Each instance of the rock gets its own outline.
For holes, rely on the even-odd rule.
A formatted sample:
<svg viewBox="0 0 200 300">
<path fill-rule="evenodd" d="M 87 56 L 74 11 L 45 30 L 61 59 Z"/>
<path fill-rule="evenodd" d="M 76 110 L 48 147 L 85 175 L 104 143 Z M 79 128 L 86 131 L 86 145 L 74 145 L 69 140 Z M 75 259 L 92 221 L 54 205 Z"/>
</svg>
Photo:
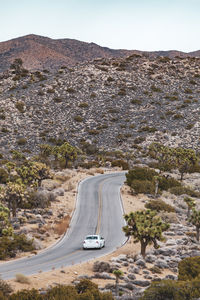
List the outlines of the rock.
<svg viewBox="0 0 200 300">
<path fill-rule="evenodd" d="M 64 196 L 64 194 L 65 190 L 62 188 L 57 188 L 53 190 L 53 192 L 55 195 L 56 196 Z"/>
<path fill-rule="evenodd" d="M 128 272 L 135 273 L 135 274 L 139 274 L 140 270 L 140 269 L 136 267 L 132 267 L 128 269 Z"/>
<path fill-rule="evenodd" d="M 146 267 L 146 265 L 144 259 L 138 259 L 135 263 L 136 265 L 142 267 Z"/>
<path fill-rule="evenodd" d="M 165 269 L 169 268 L 169 266 L 166 261 L 159 259 L 155 262 L 154 266 L 158 267 L 162 269 L 164 269 L 167 268 Z"/>
<path fill-rule="evenodd" d="M 146 280 L 134 280 L 133 282 L 134 284 L 142 287 L 146 287 L 150 285 L 150 282 Z"/>
<path fill-rule="evenodd" d="M 110 279 L 115 280 L 114 278 L 110 276 L 107 272 L 103 272 L 101 273 L 95 273 L 94 278 L 106 279 Z"/>
<path fill-rule="evenodd" d="M 149 255 L 151 254 L 147 255 L 146 254 L 145 260 L 146 262 L 151 263 L 155 262 L 157 258 L 155 255 Z"/>
<path fill-rule="evenodd" d="M 59 187 L 60 184 L 56 181 L 51 179 L 44 179 L 43 181 L 42 179 L 41 186 L 41 187 L 49 191 L 51 191 Z"/>
<path fill-rule="evenodd" d="M 166 247 L 164 248 L 160 248 L 155 250 L 154 253 L 156 253 L 160 255 L 169 256 L 173 256 L 177 254 L 177 249 L 175 248 Z"/>
<path fill-rule="evenodd" d="M 137 277 L 133 274 L 128 274 L 128 276 L 127 277 L 132 280 L 135 280 L 136 278 Z"/>
</svg>

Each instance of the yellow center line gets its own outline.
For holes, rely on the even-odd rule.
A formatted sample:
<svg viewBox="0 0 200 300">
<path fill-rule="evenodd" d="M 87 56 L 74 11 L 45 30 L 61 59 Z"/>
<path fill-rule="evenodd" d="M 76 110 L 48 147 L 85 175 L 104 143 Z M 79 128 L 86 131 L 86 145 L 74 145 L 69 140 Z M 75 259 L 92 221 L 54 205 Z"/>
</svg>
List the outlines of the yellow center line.
<svg viewBox="0 0 200 300">
<path fill-rule="evenodd" d="M 101 221 L 102 211 L 102 187 L 104 183 L 106 180 L 105 178 L 101 183 L 99 187 L 98 194 L 99 205 L 98 212 L 98 217 L 96 230 L 96 234 L 99 234 L 100 232 Z"/>
</svg>

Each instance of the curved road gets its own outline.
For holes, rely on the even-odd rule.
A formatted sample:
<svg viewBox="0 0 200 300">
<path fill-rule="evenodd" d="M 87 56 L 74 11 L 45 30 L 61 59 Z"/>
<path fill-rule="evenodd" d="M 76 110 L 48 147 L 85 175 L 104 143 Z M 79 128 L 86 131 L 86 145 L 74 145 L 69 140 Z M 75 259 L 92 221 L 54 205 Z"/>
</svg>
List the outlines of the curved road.
<svg viewBox="0 0 200 300">
<path fill-rule="evenodd" d="M 14 278 L 16 273 L 21 273 L 25 275 L 31 275 L 42 271 L 46 271 L 87 261 L 94 258 L 99 257 L 111 252 L 118 247 L 125 243 L 126 239 L 121 227 L 125 225 L 123 216 L 123 212 L 120 195 L 120 188 L 125 180 L 125 173 L 122 172 L 95 176 L 85 179 L 79 184 L 76 209 L 71 222 L 69 230 L 59 242 L 51 247 L 34 256 L 24 258 L 4 263 L 0 263 L 0 270 L 1 278 L 5 279 Z M 101 234 L 105 239 L 106 247 L 99 250 L 82 250 L 82 242 L 87 234 Z"/>
</svg>

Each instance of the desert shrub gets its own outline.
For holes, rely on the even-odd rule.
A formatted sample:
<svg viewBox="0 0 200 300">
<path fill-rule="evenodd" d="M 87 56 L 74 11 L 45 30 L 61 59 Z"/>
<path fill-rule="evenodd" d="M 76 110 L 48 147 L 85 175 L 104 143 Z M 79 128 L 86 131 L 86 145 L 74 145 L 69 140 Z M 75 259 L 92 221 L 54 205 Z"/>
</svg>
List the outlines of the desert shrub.
<svg viewBox="0 0 200 300">
<path fill-rule="evenodd" d="M 52 94 L 55 93 L 55 89 L 51 88 L 48 88 L 47 90 L 47 94 L 48 93 Z"/>
<path fill-rule="evenodd" d="M 200 295 L 200 280 L 195 280 L 188 282 L 187 283 L 183 281 L 183 282 L 171 280 L 162 280 L 158 282 L 152 282 L 149 288 L 145 289 L 144 296 L 139 299 L 142 300 L 172 300 L 192 300 L 199 297 Z"/>
<path fill-rule="evenodd" d="M 131 102 L 131 104 L 141 104 L 142 102 L 142 100 L 138 99 L 132 99 Z"/>
<path fill-rule="evenodd" d="M 134 167 L 133 169 L 129 170 L 129 171 L 126 175 L 126 181 L 129 186 L 131 186 L 133 180 L 137 180 L 140 181 L 144 180 L 151 181 L 153 180 L 154 176 L 158 176 L 158 173 L 155 171 L 149 168 L 145 167 Z"/>
<path fill-rule="evenodd" d="M 147 209 L 156 210 L 158 212 L 162 211 L 171 212 L 175 212 L 175 208 L 170 205 L 166 203 L 162 200 L 160 199 L 156 199 L 158 200 L 150 200 L 147 204 L 146 202 L 145 206 Z"/>
<path fill-rule="evenodd" d="M 9 176 L 7 172 L 4 168 L 0 168 L 0 183 L 5 184 L 8 180 Z"/>
<path fill-rule="evenodd" d="M 83 102 L 79 104 L 79 107 L 83 108 L 87 108 L 89 106 L 87 102 Z"/>
<path fill-rule="evenodd" d="M 49 289 L 44 297 L 45 300 L 51 299 L 58 300 L 62 299 L 71 300 L 79 300 L 77 291 L 76 290 L 74 286 L 70 286 L 61 285 L 57 286 L 56 286 Z"/>
<path fill-rule="evenodd" d="M 100 261 L 102 262 L 97 261 L 95 263 L 94 261 L 93 267 L 93 271 L 96 272 L 109 272 L 107 273 L 111 272 L 111 268 L 109 263 L 108 262 Z"/>
<path fill-rule="evenodd" d="M 19 112 L 23 113 L 24 111 L 24 106 L 25 106 L 24 102 L 20 101 L 17 101 L 15 105 L 15 106 L 18 110 Z"/>
<path fill-rule="evenodd" d="M 162 272 L 160 268 L 156 266 L 154 266 L 148 269 L 154 274 L 161 274 Z"/>
<path fill-rule="evenodd" d="M 13 292 L 13 290 L 9 283 L 8 283 L 5 281 L 1 279 L 0 280 L 0 291 L 4 296 L 8 296 L 9 294 Z"/>
<path fill-rule="evenodd" d="M 45 298 L 41 295 L 40 295 L 39 291 L 35 289 L 27 290 L 24 289 L 24 290 L 19 291 L 15 293 L 10 296 L 9 295 L 9 300 L 42 300 Z"/>
<path fill-rule="evenodd" d="M 11 258 L 16 256 L 16 252 L 20 251 L 25 252 L 34 250 L 33 243 L 33 241 L 31 240 L 27 240 L 25 235 L 18 235 L 14 234 L 13 237 L 7 237 L 5 236 L 0 238 L 0 260 L 2 260 L 9 257 Z"/>
<path fill-rule="evenodd" d="M 131 184 L 131 187 L 137 195 L 139 193 L 149 194 L 153 194 L 155 190 L 155 185 L 151 181 L 145 180 L 140 180 L 134 179 L 136 180 L 133 180 Z"/>
<path fill-rule="evenodd" d="M 183 91 L 187 94 L 192 94 L 193 93 L 192 89 L 188 88 L 187 88 Z"/>
<path fill-rule="evenodd" d="M 162 190 L 168 190 L 169 188 L 178 187 L 176 186 L 181 186 L 181 183 L 175 179 L 171 177 L 167 178 L 163 176 L 161 177 L 159 177 L 159 188 Z"/>
<path fill-rule="evenodd" d="M 181 195 L 185 194 L 192 197 L 200 197 L 200 193 L 195 191 L 188 187 L 180 186 L 177 186 L 173 187 L 169 189 L 170 193 L 171 193 L 178 196 Z"/>
<path fill-rule="evenodd" d="M 90 135 L 97 135 L 101 132 L 99 130 L 93 129 L 89 129 L 88 132 Z"/>
<path fill-rule="evenodd" d="M 17 144 L 21 146 L 26 144 L 27 142 L 26 138 L 22 137 L 18 139 Z"/>
<path fill-rule="evenodd" d="M 200 276 L 200 256 L 196 256 L 198 257 L 192 257 L 186 258 L 179 262 L 178 268 L 179 272 L 178 277 L 179 280 L 190 280 L 194 279 L 199 276 Z"/>
<path fill-rule="evenodd" d="M 54 97 L 54 99 L 53 99 L 55 103 L 60 103 L 64 100 L 60 97 Z"/>
<path fill-rule="evenodd" d="M 80 281 L 75 287 L 79 295 L 78 299 L 81 300 L 93 299 L 96 300 L 103 299 L 112 300 L 113 298 L 111 294 L 109 293 L 107 293 L 107 297 L 103 297 L 103 294 L 98 290 L 98 286 L 94 283 L 87 279 L 84 279 Z"/>
<path fill-rule="evenodd" d="M 24 284 L 30 284 L 30 279 L 24 275 L 19 273 L 15 275 L 16 279 L 16 283 L 17 282 Z"/>
<path fill-rule="evenodd" d="M 200 173 L 200 164 L 196 163 L 196 164 L 191 166 L 188 171 L 188 173 L 192 173 L 196 172 Z"/>
<path fill-rule="evenodd" d="M 152 91 L 155 92 L 162 92 L 162 90 L 154 85 L 152 85 L 151 88 Z"/>
<path fill-rule="evenodd" d="M 83 118 L 79 115 L 78 115 L 74 117 L 74 120 L 77 122 L 82 122 L 83 120 Z"/>
<path fill-rule="evenodd" d="M 153 127 L 145 126 L 143 127 L 142 127 L 137 131 L 142 132 L 146 132 L 153 133 L 157 131 L 157 128 Z"/>
<path fill-rule="evenodd" d="M 114 167 L 122 167 L 123 170 L 128 170 L 129 168 L 129 166 L 127 162 L 123 160 L 115 160 L 111 162 L 111 166 Z"/>
<path fill-rule="evenodd" d="M 86 162 L 80 163 L 80 167 L 88 169 L 95 167 L 98 167 L 96 168 L 100 167 L 100 163 L 97 161 L 88 161 L 90 162 Z"/>
<path fill-rule="evenodd" d="M 181 114 L 175 114 L 174 117 L 174 119 L 182 119 L 183 117 L 183 115 Z"/>
<path fill-rule="evenodd" d="M 60 235 L 64 234 L 69 226 L 70 222 L 70 216 L 69 215 L 65 216 L 58 224 L 57 223 L 54 230 L 56 234 L 57 233 L 59 235 Z"/>
<path fill-rule="evenodd" d="M 162 211 L 157 215 L 160 216 L 162 220 L 166 223 L 178 223 L 178 221 L 177 214 L 174 212 L 170 212 Z"/>
<path fill-rule="evenodd" d="M 144 137 L 140 137 L 142 136 L 135 138 L 134 141 L 135 144 L 139 144 L 145 141 L 147 139 Z"/>
</svg>

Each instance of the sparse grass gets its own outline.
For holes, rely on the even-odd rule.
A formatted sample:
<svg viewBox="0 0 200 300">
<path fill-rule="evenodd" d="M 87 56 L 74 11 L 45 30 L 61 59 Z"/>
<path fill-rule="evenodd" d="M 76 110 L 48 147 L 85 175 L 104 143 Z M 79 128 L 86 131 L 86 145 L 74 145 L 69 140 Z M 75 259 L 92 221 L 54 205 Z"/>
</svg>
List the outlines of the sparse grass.
<svg viewBox="0 0 200 300">
<path fill-rule="evenodd" d="M 70 216 L 69 215 L 65 216 L 58 224 L 57 223 L 54 230 L 56 234 L 61 235 L 65 233 L 69 226 L 70 222 Z"/>
<path fill-rule="evenodd" d="M 17 282 L 24 284 L 30 284 L 30 279 L 24 275 L 19 273 L 15 275 L 16 279 L 16 283 Z"/>
</svg>

